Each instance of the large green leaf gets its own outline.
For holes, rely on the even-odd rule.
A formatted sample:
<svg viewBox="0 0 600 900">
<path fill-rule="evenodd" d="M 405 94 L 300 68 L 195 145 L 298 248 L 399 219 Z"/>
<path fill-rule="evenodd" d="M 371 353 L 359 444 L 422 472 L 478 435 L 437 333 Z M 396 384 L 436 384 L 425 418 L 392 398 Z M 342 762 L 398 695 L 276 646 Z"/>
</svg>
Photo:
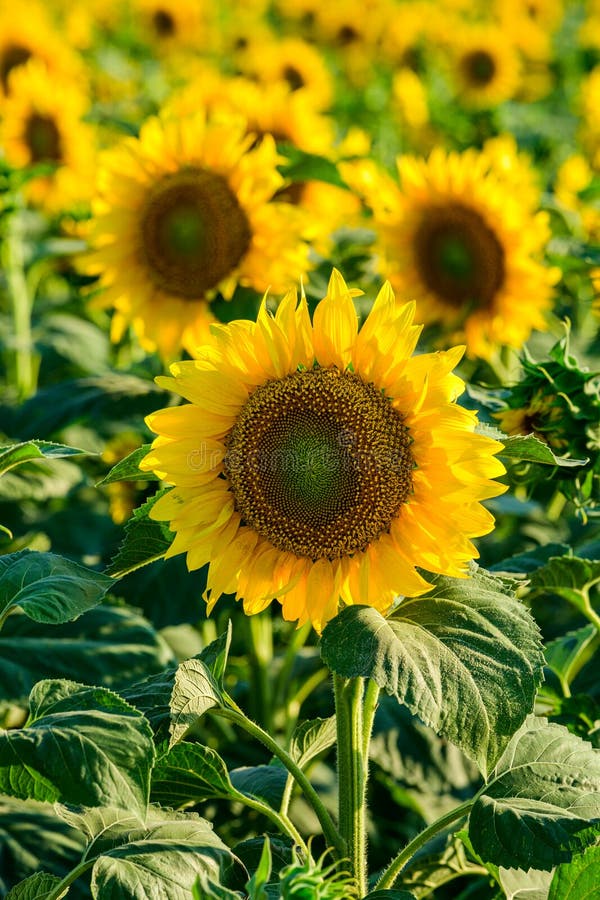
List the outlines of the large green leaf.
<svg viewBox="0 0 600 900">
<path fill-rule="evenodd" d="M 19 611 L 9 617 L 0 636 L 0 700 L 20 700 L 28 696 L 35 683 L 43 679 L 60 678 L 76 680 L 84 675 L 90 684 L 118 689 L 155 673 L 161 672 L 174 661 L 168 646 L 147 621 L 131 609 L 99 605 L 74 621 L 64 624 L 60 629 L 33 621 Z"/>
<path fill-rule="evenodd" d="M 152 799 L 163 806 L 179 808 L 187 804 L 201 802 L 211 798 L 230 798 L 240 799 L 240 795 L 231 783 L 228 771 L 224 761 L 215 750 L 197 743 L 181 742 L 170 749 L 168 753 L 157 761 L 153 772 L 151 792 Z"/>
<path fill-rule="evenodd" d="M 163 488 L 150 498 L 140 507 L 133 511 L 133 515 L 125 525 L 125 535 L 116 555 L 112 560 L 106 574 L 119 578 L 163 557 L 173 541 L 174 535 L 170 530 L 165 522 L 152 520 L 149 515 L 152 508 L 159 498 L 171 489 Z"/>
<path fill-rule="evenodd" d="M 40 390 L 16 410 L 8 410 L 10 432 L 24 440 L 38 436 L 46 438 L 58 433 L 68 425 L 78 422 L 98 422 L 104 419 L 125 421 L 148 414 L 163 405 L 167 394 L 151 381 L 142 379 L 130 374 L 111 372 L 98 376 L 94 376 L 62 382 Z"/>
<path fill-rule="evenodd" d="M 0 896 L 4 897 L 12 887 L 40 870 L 62 878 L 77 864 L 85 848 L 85 839 L 80 832 L 56 816 L 51 806 L 30 800 L 26 801 L 0 796 Z M 73 900 L 85 900 L 85 893 L 81 893 L 78 886 L 74 886 L 72 893 Z"/>
<path fill-rule="evenodd" d="M 505 869 L 501 867 L 498 870 L 498 878 L 508 900 L 547 900 L 550 883 L 552 879 L 552 873 L 531 869 L 526 871 L 515 869 Z"/>
<path fill-rule="evenodd" d="M 372 607 L 348 606 L 322 632 L 321 656 L 333 671 L 345 677 L 369 677 L 441 735 L 449 739 L 478 764 L 484 774 L 492 767 L 533 705 L 536 688 L 542 677 L 543 656 L 537 625 L 524 605 L 507 593 L 503 582 L 480 571 L 467 580 L 436 577 L 434 591 L 426 597 L 405 601 L 386 619 Z"/>
<path fill-rule="evenodd" d="M 56 624 L 70 621 L 98 604 L 114 583 L 111 578 L 83 567 L 69 560 L 51 553 L 39 553 L 26 550 L 0 557 L 0 618 L 12 607 L 20 607 L 25 614 L 37 622 Z"/>
<path fill-rule="evenodd" d="M 280 763 L 270 765 L 246 766 L 230 770 L 230 778 L 234 788 L 244 795 L 256 798 L 276 809 L 280 807 L 281 802 L 287 779 L 287 771 Z"/>
<path fill-rule="evenodd" d="M 202 659 L 193 658 L 181 663 L 175 675 L 175 681 L 170 703 L 171 714 L 170 739 L 170 747 L 179 742 L 187 732 L 208 709 L 215 707 L 221 707 L 226 705 L 224 696 L 216 679 L 208 666 Z"/>
<path fill-rule="evenodd" d="M 33 440 L 0 447 L 0 476 L 9 470 L 24 463 L 39 460 L 49 460 L 82 455 L 90 455 L 90 451 L 45 441 Z"/>
<path fill-rule="evenodd" d="M 511 741 L 486 785 L 480 791 L 470 814 L 469 833 L 474 849 L 485 861 L 511 868 L 547 870 L 570 859 L 572 851 L 586 845 L 586 832 L 592 822 L 600 819 L 600 752 L 562 726 L 548 723 L 545 719 L 530 717 Z"/>
<path fill-rule="evenodd" d="M 91 688 L 69 681 L 50 680 L 37 683 L 30 696 L 30 718 L 25 728 L 0 732 L 0 790 L 12 796 L 93 806 L 114 805 L 133 810 L 145 810 L 148 800 L 150 775 L 155 753 L 150 726 L 142 715 L 117 695 L 104 688 Z"/>
<path fill-rule="evenodd" d="M 575 855 L 571 861 L 558 866 L 553 877 L 548 896 L 548 900 L 590 900 L 597 895 L 600 884 L 600 843 L 589 847 L 581 854 Z M 600 831 L 597 836 L 597 840 L 600 841 Z"/>
<path fill-rule="evenodd" d="M 191 889 L 198 875 L 205 873 L 218 881 L 233 868 L 234 860 L 230 850 L 217 836 L 208 822 L 193 814 L 179 814 L 162 811 L 149 814 L 144 829 L 126 831 L 126 841 L 101 854 L 93 865 L 91 885 L 94 900 L 114 900 L 125 897 L 160 897 L 166 900 L 190 900 Z"/>
<path fill-rule="evenodd" d="M 219 881 L 228 881 L 238 863 L 232 853 L 214 832 L 211 824 L 194 813 L 182 813 L 150 807 L 143 818 L 121 808 L 81 809 L 57 806 L 57 812 L 68 824 L 83 834 L 87 840 L 86 857 L 92 865 L 92 896 L 98 900 L 119 900 L 126 897 L 159 897 L 168 900 L 189 900 L 192 886 L 197 876 L 204 872 Z"/>
<path fill-rule="evenodd" d="M 576 675 L 593 657 L 600 643 L 600 636 L 596 627 L 591 623 L 573 632 L 570 632 L 551 642 L 545 647 L 545 656 L 548 667 L 553 671 L 561 683 L 564 695 L 569 696 L 570 685 Z"/>
</svg>

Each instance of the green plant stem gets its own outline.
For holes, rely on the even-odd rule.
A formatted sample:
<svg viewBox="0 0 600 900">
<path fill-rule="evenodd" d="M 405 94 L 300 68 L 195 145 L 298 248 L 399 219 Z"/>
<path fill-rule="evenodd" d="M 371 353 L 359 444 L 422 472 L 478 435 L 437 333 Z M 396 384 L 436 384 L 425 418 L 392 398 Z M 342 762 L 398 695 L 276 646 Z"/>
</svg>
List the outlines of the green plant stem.
<svg viewBox="0 0 600 900">
<path fill-rule="evenodd" d="M 66 876 L 45 896 L 45 900 L 59 900 L 63 895 L 68 887 L 75 882 L 77 878 L 93 866 L 97 857 L 90 859 L 85 859 L 81 862 Z"/>
<path fill-rule="evenodd" d="M 230 697 L 226 695 L 227 701 L 231 708 L 214 708 L 210 712 L 228 719 L 236 724 L 253 737 L 258 740 L 275 756 L 293 776 L 320 822 L 324 836 L 329 846 L 333 848 L 338 858 L 343 858 L 345 851 L 345 846 L 328 812 L 308 778 L 288 753 L 263 729 L 244 714 Z"/>
<path fill-rule="evenodd" d="M 0 614 L 0 631 L 1 631 L 7 619 L 12 613 L 16 612 L 17 607 L 11 604 L 4 610 Z"/>
<path fill-rule="evenodd" d="M 311 631 L 313 625 L 309 622 L 303 626 L 292 631 L 290 638 L 286 643 L 286 649 L 281 667 L 275 682 L 274 692 L 274 704 L 276 709 L 283 704 L 291 672 L 299 650 L 303 647 Z"/>
<path fill-rule="evenodd" d="M 308 846 L 295 827 L 285 812 L 278 813 L 267 804 L 246 795 L 240 794 L 239 801 L 248 807 L 253 809 L 257 812 L 266 816 L 281 831 L 289 837 L 309 857 L 311 856 Z"/>
<path fill-rule="evenodd" d="M 35 393 L 37 364 L 34 358 L 31 325 L 31 317 L 32 303 L 25 274 L 23 237 L 21 223 L 21 208 L 17 206 L 16 210 L 12 213 L 8 222 L 5 246 L 5 260 L 7 284 L 12 307 L 15 347 L 14 355 L 15 379 L 19 399 L 23 400 Z"/>
<path fill-rule="evenodd" d="M 375 887 L 376 890 L 383 890 L 392 888 L 401 871 L 417 851 L 441 831 L 454 822 L 466 816 L 469 812 L 474 802 L 474 798 L 471 799 L 445 814 L 426 828 L 410 842 L 406 846 L 392 861 L 379 879 Z"/>
<path fill-rule="evenodd" d="M 347 679 L 334 674 L 334 685 L 337 729 L 337 764 L 339 807 L 339 828 L 350 862 L 350 868 L 359 896 L 363 896 L 366 891 L 367 876 L 366 791 L 368 764 L 365 753 L 369 741 L 365 737 L 363 700 L 366 686 L 362 678 Z"/>
<path fill-rule="evenodd" d="M 253 674 L 252 709 L 254 718 L 270 733 L 273 729 L 273 703 L 271 675 L 273 656 L 272 620 L 269 613 L 246 617 L 250 636 L 250 661 Z"/>
</svg>

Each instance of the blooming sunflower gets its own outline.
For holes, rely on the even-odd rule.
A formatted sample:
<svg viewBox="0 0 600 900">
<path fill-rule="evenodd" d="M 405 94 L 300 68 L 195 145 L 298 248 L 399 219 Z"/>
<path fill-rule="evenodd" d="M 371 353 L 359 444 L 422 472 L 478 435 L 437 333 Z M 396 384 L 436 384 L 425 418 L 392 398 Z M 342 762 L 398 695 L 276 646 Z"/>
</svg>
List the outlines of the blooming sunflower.
<svg viewBox="0 0 600 900">
<path fill-rule="evenodd" d="M 457 44 L 450 49 L 452 60 L 452 71 L 459 96 L 465 105 L 483 108 L 493 107 L 509 99 L 514 95 L 519 84 L 519 57 L 514 43 L 500 27 L 491 25 L 478 25 L 459 29 Z"/>
<path fill-rule="evenodd" d="M 52 173 L 32 179 L 26 186 L 26 197 L 35 204 L 40 204 L 49 209 L 66 209 L 75 202 L 91 200 L 90 185 L 93 179 L 95 159 L 95 134 L 93 129 L 81 121 L 89 105 L 88 97 L 68 81 L 50 77 L 45 65 L 40 59 L 31 59 L 28 63 L 15 69 L 9 77 L 10 92 L 2 104 L 0 132 L 6 158 L 15 168 L 41 163 L 53 163 L 56 167 Z"/>
<path fill-rule="evenodd" d="M 243 64 L 244 73 L 258 79 L 261 83 L 286 82 L 292 91 L 301 90 L 309 96 L 315 109 L 325 109 L 330 105 L 333 94 L 333 79 L 322 54 L 313 45 L 297 37 L 274 38 L 270 41 L 256 42 L 246 55 Z"/>
<path fill-rule="evenodd" d="M 552 286 L 560 274 L 538 260 L 549 237 L 548 214 L 531 210 L 530 183 L 523 203 L 516 187 L 524 182 L 523 163 L 502 167 L 497 152 L 488 154 L 484 151 L 468 150 L 461 154 L 435 148 L 427 160 L 407 155 L 398 159 L 400 186 L 385 173 L 378 174 L 373 165 L 351 168 L 341 164 L 342 177 L 362 193 L 372 210 L 379 239 L 379 267 L 396 288 L 417 300 L 420 315 L 429 323 L 439 322 L 450 334 L 450 340 L 466 340 L 468 354 L 488 359 L 498 346 L 521 347 L 534 328 L 545 329 L 544 312 L 550 307 Z"/>
<path fill-rule="evenodd" d="M 166 50 L 181 46 L 201 46 L 206 37 L 208 6 L 196 0 L 134 0 L 133 10 L 147 40 L 155 46 Z"/>
<path fill-rule="evenodd" d="M 33 1 L 26 4 L 0 3 L 0 97 L 7 93 L 9 85 L 9 77 L 12 71 L 20 67 L 31 59 L 44 61 L 51 76 L 58 74 L 70 79 L 74 83 L 85 84 L 86 79 L 84 67 L 78 55 L 64 42 L 47 17 L 45 9 Z"/>
<path fill-rule="evenodd" d="M 465 348 L 412 356 L 421 329 L 413 324 L 414 304 L 398 305 L 389 284 L 383 286 L 360 332 L 352 297 L 362 292 L 350 289 L 334 269 L 325 298 L 316 307 L 312 324 L 304 298 L 298 303 L 294 289 L 285 296 L 272 317 L 263 303 L 256 322 L 238 321 L 213 327 L 211 339 L 194 360 L 172 364 L 170 377 L 159 377 L 158 382 L 191 402 L 152 413 L 146 422 L 158 436 L 140 466 L 175 486 L 155 502 L 151 517 L 169 522 L 176 535 L 167 556 L 185 552 L 190 571 L 209 563 L 206 597 L 209 612 L 223 593 L 235 593 L 247 614 L 258 613 L 277 598 L 287 621 L 311 622 L 318 632 L 343 604 L 366 603 L 386 613 L 397 595 L 419 596 L 431 586 L 415 568 L 462 577 L 477 552 L 470 539 L 491 531 L 493 518 L 480 502 L 505 490 L 493 479 L 505 470 L 494 456 L 502 445 L 475 432 L 476 414 L 455 404 L 464 384 L 452 371 Z"/>
<path fill-rule="evenodd" d="M 83 265 L 90 272 L 100 273 L 105 289 L 97 303 L 115 309 L 112 339 L 119 340 L 126 326 L 131 323 L 143 347 L 150 351 L 157 349 L 164 358 L 172 358 L 183 345 L 192 354 L 213 320 L 209 303 L 217 292 L 229 300 L 238 284 L 263 292 L 268 286 L 284 291 L 308 266 L 308 249 L 302 238 L 305 219 L 298 210 L 270 201 L 285 182 L 275 167 L 280 160 L 273 139 L 268 135 L 254 147 L 255 137 L 247 133 L 245 120 L 228 116 L 207 120 L 203 112 L 185 119 L 150 118 L 143 126 L 138 139 L 128 138 L 104 156 L 91 231 L 92 250 Z"/>
</svg>

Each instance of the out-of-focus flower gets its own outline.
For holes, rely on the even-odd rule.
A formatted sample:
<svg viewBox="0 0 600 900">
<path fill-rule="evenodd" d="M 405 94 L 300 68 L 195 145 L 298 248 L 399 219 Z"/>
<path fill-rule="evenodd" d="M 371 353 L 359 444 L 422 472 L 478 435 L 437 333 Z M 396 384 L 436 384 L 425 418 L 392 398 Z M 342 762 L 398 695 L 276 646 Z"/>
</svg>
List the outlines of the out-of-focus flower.
<svg viewBox="0 0 600 900">
<path fill-rule="evenodd" d="M 114 309 L 112 337 L 118 341 L 130 323 L 144 348 L 171 359 L 183 346 L 192 354 L 198 343 L 202 343 L 213 317 L 209 302 L 218 293 L 229 300 L 238 284 L 263 292 L 269 286 L 282 291 L 308 268 L 308 246 L 303 242 L 304 216 L 287 205 L 271 202 L 285 182 L 275 167 L 280 161 L 273 139 L 268 135 L 254 147 L 256 137 L 247 133 L 245 120 L 228 116 L 208 120 L 202 113 L 182 120 L 153 118 L 144 123 L 138 139 L 129 138 L 103 156 L 91 233 L 92 250 L 83 264 L 89 272 L 101 274 L 104 288 L 96 303 Z"/>
<path fill-rule="evenodd" d="M 499 154 L 497 145 L 492 152 L 469 150 L 459 155 L 436 147 L 427 160 L 407 155 L 398 158 L 399 185 L 371 164 L 360 167 L 341 167 L 344 178 L 363 194 L 372 211 L 379 238 L 379 268 L 403 296 L 417 299 L 419 314 L 429 323 L 442 324 L 448 341 L 466 340 L 468 354 L 488 358 L 501 346 L 521 347 L 534 328 L 545 329 L 544 313 L 550 308 L 552 288 L 560 273 L 543 265 L 540 259 L 550 234 L 547 213 L 532 211 L 531 183 L 524 177 L 521 163 L 500 162 L 508 147 Z M 525 182 L 528 188 L 522 201 L 518 189 Z"/>
<path fill-rule="evenodd" d="M 460 100 L 467 106 L 482 108 L 490 108 L 512 98 L 519 83 L 520 71 L 519 56 L 512 40 L 501 28 L 489 24 L 459 28 L 456 41 L 450 48 L 451 77 L 455 85 Z"/>
<path fill-rule="evenodd" d="M 243 66 L 243 73 L 265 84 L 271 84 L 275 82 L 286 82 L 291 91 L 302 90 L 307 96 L 315 109 L 322 110 L 330 106 L 333 95 L 333 78 L 323 57 L 317 48 L 302 39 L 293 37 L 283 37 L 260 43 L 255 42 L 245 55 Z"/>
</svg>

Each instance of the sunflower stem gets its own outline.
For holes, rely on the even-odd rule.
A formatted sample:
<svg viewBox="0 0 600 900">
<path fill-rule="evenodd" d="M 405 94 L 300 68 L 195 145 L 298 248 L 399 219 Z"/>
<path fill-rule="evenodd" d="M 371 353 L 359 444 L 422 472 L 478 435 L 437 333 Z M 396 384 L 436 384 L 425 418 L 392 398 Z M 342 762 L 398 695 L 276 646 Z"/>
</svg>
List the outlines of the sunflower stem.
<svg viewBox="0 0 600 900">
<path fill-rule="evenodd" d="M 32 350 L 33 346 L 31 324 L 32 301 L 28 287 L 25 272 L 24 245 L 22 217 L 22 201 L 17 193 L 12 198 L 15 205 L 14 211 L 6 218 L 6 237 L 3 249 L 3 259 L 12 311 L 14 334 L 14 363 L 15 381 L 20 401 L 35 393 L 38 363 Z"/>
<path fill-rule="evenodd" d="M 350 869 L 359 897 L 366 893 L 367 873 L 366 791 L 368 772 L 368 759 L 367 754 L 369 739 L 365 733 L 370 731 L 376 705 L 373 701 L 373 693 L 369 690 L 369 701 L 365 704 L 365 681 L 361 678 L 346 679 L 334 674 L 334 683 L 337 730 L 337 764 L 339 807 L 339 828 L 350 863 Z M 371 723 L 367 725 L 365 718 Z"/>
<path fill-rule="evenodd" d="M 226 696 L 228 707 L 213 708 L 212 712 L 235 723 L 250 735 L 261 742 L 284 766 L 292 775 L 303 793 L 305 798 L 313 809 L 321 825 L 323 833 L 329 847 L 333 848 L 338 858 L 343 858 L 345 851 L 345 846 L 327 810 L 316 791 L 305 774 L 289 754 L 276 742 L 274 738 L 256 723 L 249 719 L 231 698 Z"/>
<path fill-rule="evenodd" d="M 273 731 L 273 696 L 271 676 L 273 657 L 273 643 L 272 620 L 269 613 L 253 615 L 245 618 L 249 625 L 250 645 L 250 660 L 252 671 L 252 681 L 253 689 L 251 693 L 253 718 L 270 733 Z"/>
<path fill-rule="evenodd" d="M 426 828 L 404 847 L 402 851 L 394 858 L 380 877 L 374 890 L 390 890 L 403 869 L 418 850 L 434 837 L 454 822 L 467 816 L 476 799 L 472 798 L 446 813 Z"/>
</svg>

